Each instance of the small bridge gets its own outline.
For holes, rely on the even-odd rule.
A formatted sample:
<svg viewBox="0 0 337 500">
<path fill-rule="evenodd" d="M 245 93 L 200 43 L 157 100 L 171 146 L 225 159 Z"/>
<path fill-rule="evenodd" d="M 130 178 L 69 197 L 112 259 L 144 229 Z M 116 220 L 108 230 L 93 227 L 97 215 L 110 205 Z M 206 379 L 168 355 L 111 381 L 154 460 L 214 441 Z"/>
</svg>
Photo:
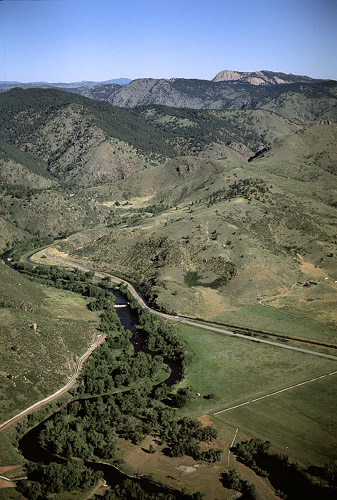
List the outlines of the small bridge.
<svg viewBox="0 0 337 500">
<path fill-rule="evenodd" d="M 123 308 L 127 307 L 128 304 L 115 304 L 114 307 L 117 308 Z"/>
</svg>

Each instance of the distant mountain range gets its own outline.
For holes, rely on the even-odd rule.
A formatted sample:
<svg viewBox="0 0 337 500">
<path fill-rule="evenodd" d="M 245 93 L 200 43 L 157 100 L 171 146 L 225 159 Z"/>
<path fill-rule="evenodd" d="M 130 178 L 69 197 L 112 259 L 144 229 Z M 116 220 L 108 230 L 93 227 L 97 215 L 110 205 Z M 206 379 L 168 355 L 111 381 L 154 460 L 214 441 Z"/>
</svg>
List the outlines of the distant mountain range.
<svg viewBox="0 0 337 500">
<path fill-rule="evenodd" d="M 6 91 L 16 87 L 27 88 L 37 87 L 38 88 L 50 88 L 71 89 L 79 89 L 95 87 L 95 86 L 105 84 L 126 85 L 131 82 L 131 79 L 125 78 L 120 78 L 116 79 L 112 79 L 100 82 L 90 81 L 85 81 L 65 83 L 65 82 L 52 83 L 41 81 L 43 82 L 32 82 L 24 83 L 16 81 L 0 81 L 0 92 Z"/>
<path fill-rule="evenodd" d="M 253 85 L 267 85 L 288 84 L 302 82 L 310 82 L 325 81 L 321 79 L 316 79 L 306 76 L 290 74 L 286 74 L 281 72 L 274 72 L 265 70 L 254 72 L 241 72 L 229 70 L 222 70 L 210 81 L 217 82 L 224 82 L 249 83 Z M 38 87 L 73 88 L 92 88 L 101 85 L 115 84 L 124 86 L 129 84 L 133 80 L 126 78 L 118 78 L 102 81 L 85 81 L 64 83 L 66 82 L 51 83 L 43 81 L 22 83 L 18 81 L 0 81 L 0 91 L 7 90 L 14 87 Z M 177 78 L 173 78 L 166 81 L 173 81 Z M 166 79 L 158 79 L 158 81 L 162 81 Z M 139 80 L 149 80 L 147 79 L 136 79 Z"/>
<path fill-rule="evenodd" d="M 252 72 L 241 72 L 225 70 L 220 72 L 211 80 L 174 78 L 168 79 L 141 78 L 132 81 L 124 78 L 97 83 L 90 81 L 67 83 L 55 83 L 37 82 L 24 84 L 15 82 L 0 83 L 0 92 L 7 91 L 15 87 L 28 88 L 57 88 L 64 91 L 81 95 L 95 100 L 106 101 L 115 106 L 126 108 L 135 108 L 139 106 L 160 105 L 178 108 L 227 110 L 254 109 L 263 109 L 277 113 L 286 118 L 297 122 L 323 120 L 337 121 L 337 82 L 333 80 L 315 79 L 305 76 L 266 71 Z"/>
</svg>

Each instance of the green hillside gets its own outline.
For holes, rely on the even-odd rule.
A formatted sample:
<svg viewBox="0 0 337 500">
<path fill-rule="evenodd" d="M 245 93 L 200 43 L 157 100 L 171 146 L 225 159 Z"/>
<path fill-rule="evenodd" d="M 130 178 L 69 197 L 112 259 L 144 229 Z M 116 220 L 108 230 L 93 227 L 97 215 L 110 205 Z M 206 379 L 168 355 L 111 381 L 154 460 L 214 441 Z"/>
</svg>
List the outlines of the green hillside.
<svg viewBox="0 0 337 500">
<path fill-rule="evenodd" d="M 133 280 L 158 307 L 184 313 L 198 312 L 202 317 L 227 319 L 235 309 L 259 305 L 259 300 L 284 293 L 299 281 L 304 283 L 312 278 L 330 277 L 331 289 L 320 288 L 325 299 L 306 297 L 309 291 L 300 284 L 294 288 L 299 296 L 290 306 L 278 298 L 277 309 L 302 314 L 302 310 L 327 325 L 335 322 L 333 277 L 336 254 L 334 207 L 336 202 L 336 125 L 299 125 L 299 113 L 294 122 L 268 110 L 199 110 L 161 106 L 141 106 L 135 109 L 121 109 L 109 104 L 53 89 L 15 89 L 0 95 L 2 114 L 2 215 L 4 228 L 10 228 L 3 242 L 3 248 L 29 234 L 43 236 L 76 233 L 65 245 L 65 250 Z M 305 99 L 315 99 L 320 108 L 316 115 L 324 111 L 325 99 L 333 99 L 334 82 L 316 82 L 312 88 L 309 83 L 276 85 Z M 274 86 L 254 86 L 255 97 L 269 95 L 269 105 L 275 97 Z M 198 83 L 176 80 L 171 85 L 192 92 Z M 263 324 L 264 309 L 261 304 L 255 322 Z M 210 83 L 202 82 L 201 89 Z"/>
<path fill-rule="evenodd" d="M 73 293 L 44 286 L 30 281 L 0 262 L 0 298 L 1 336 L 0 349 L 1 363 L 0 382 L 1 406 L 0 419 L 1 423 L 44 397 L 52 394 L 66 383 L 74 372 L 77 358 L 85 352 L 96 336 L 98 321 L 97 315 L 86 308 L 86 300 Z"/>
<path fill-rule="evenodd" d="M 260 299 L 271 301 L 273 296 L 282 295 L 275 305 L 284 315 L 284 323 L 280 323 L 277 315 L 269 320 L 270 329 L 286 332 L 293 314 L 318 320 L 329 341 L 334 341 L 333 328 L 337 319 L 334 313 L 337 243 L 335 236 L 335 205 L 336 177 L 330 172 L 335 152 L 336 125 L 322 125 L 304 129 L 274 142 L 268 151 L 247 162 L 239 158 L 217 160 L 189 157 L 180 157 L 125 180 L 125 203 L 116 208 L 116 217 L 123 217 L 123 225 L 98 231 L 94 230 L 73 237 L 61 247 L 75 257 L 91 261 L 91 265 L 122 275 L 135 282 L 152 303 L 161 308 L 187 314 L 197 314 L 209 318 L 234 321 L 232 312 L 237 311 L 236 320 L 246 325 L 245 308 L 254 306 L 253 323 L 261 329 L 265 323 L 266 308 L 259 304 Z M 310 279 L 320 281 L 319 285 L 304 286 Z M 293 294 L 289 296 L 291 304 L 286 303 L 287 292 L 294 286 Z M 105 195 L 103 203 L 110 204 Z"/>
<path fill-rule="evenodd" d="M 11 228 L 3 237 L 2 248 L 10 246 L 15 239 L 22 240 L 25 231 L 37 235 L 58 235 L 75 232 L 85 227 L 93 227 L 118 223 L 119 218 L 113 208 L 115 202 L 132 193 L 143 196 L 145 180 L 160 175 L 163 182 L 167 177 L 161 173 L 181 162 L 181 157 L 199 157 L 217 161 L 226 158 L 235 160 L 249 157 L 277 137 L 296 131 L 298 126 L 274 113 L 263 111 L 201 111 L 163 107 L 141 107 L 136 110 L 117 108 L 105 102 L 100 102 L 57 90 L 56 89 L 14 89 L 0 95 L 1 136 L 0 151 L 1 215 Z M 217 165 L 217 171 L 222 170 L 223 165 Z"/>
<path fill-rule="evenodd" d="M 64 413 L 64 421 L 56 432 L 72 427 L 71 435 L 78 439 L 82 419 L 100 425 L 101 416 L 110 411 L 106 426 L 112 437 L 115 415 L 113 406 L 105 406 L 106 382 L 111 385 L 112 375 L 125 382 L 135 371 L 114 337 L 116 325 L 106 300 L 101 299 L 87 307 L 88 298 L 61 289 L 65 284 L 52 255 L 128 280 L 156 310 L 198 318 L 200 326 L 175 322 L 171 339 L 169 321 L 141 312 L 137 320 L 148 337 L 150 349 L 181 361 L 184 376 L 175 386 L 150 388 L 153 381 L 163 380 L 164 372 L 127 393 L 115 396 L 121 405 L 118 418 L 125 431 L 130 424 L 131 433 L 117 434 L 115 464 L 134 474 L 143 474 L 172 487 L 186 487 L 186 492 L 217 484 L 208 498 L 234 495 L 221 484 L 223 473 L 235 459 L 228 452 L 235 439 L 273 439 L 273 451 L 300 461 L 302 466 L 322 466 L 334 456 L 335 439 L 331 439 L 336 409 L 333 386 L 337 340 L 337 240 L 336 236 L 337 168 L 336 82 L 301 82 L 268 86 L 218 81 L 141 79 L 122 87 L 110 87 L 85 89 L 98 100 L 54 89 L 15 89 L 0 94 L 0 251 L 15 248 L 18 254 L 40 249 L 33 261 L 53 268 L 37 268 L 55 282 L 55 289 L 28 279 L 32 268 L 27 264 L 24 275 L 0 263 L 1 370 L 0 374 L 1 422 L 63 386 L 74 371 L 75 362 L 93 342 L 100 324 L 112 339 L 97 355 L 76 390 L 79 396 L 91 384 L 88 394 L 102 394 L 83 407 L 97 404 L 97 414 Z M 218 441 L 203 443 L 203 455 L 186 457 L 177 426 L 170 421 L 173 408 L 159 409 L 168 403 L 177 407 L 177 418 L 198 417 L 203 426 L 214 425 L 219 431 Z M 261 499 L 274 492 L 270 484 L 247 469 L 250 481 L 259 486 Z M 244 332 L 247 337 L 228 336 L 224 331 L 200 329 L 211 320 L 235 332 Z M 166 445 L 172 428 L 177 435 L 178 455 L 168 457 Z M 12 444 L 7 444 L 0 459 L 6 465 L 17 461 Z M 150 354 L 139 353 L 143 368 L 151 369 Z M 72 290 L 81 290 L 80 283 L 71 284 L 81 273 L 67 275 Z M 158 435 L 159 417 L 167 426 L 167 436 Z M 71 450 L 67 459 L 93 458 Z M 223 452 L 220 460 L 213 464 L 212 454 L 219 447 Z M 54 240 L 47 259 L 40 247 Z M 93 443 L 99 434 L 92 432 L 92 450 L 104 441 Z M 176 348 L 166 351 L 166 336 Z M 269 342 L 253 343 L 250 335 Z M 189 477 L 181 467 L 193 468 Z M 329 357 L 314 356 L 304 348 Z M 82 444 L 87 445 L 88 438 L 81 434 Z M 155 355 L 161 366 L 164 358 Z M 210 455 L 210 464 L 201 458 Z M 293 351 L 282 347 L 301 347 Z"/>
</svg>

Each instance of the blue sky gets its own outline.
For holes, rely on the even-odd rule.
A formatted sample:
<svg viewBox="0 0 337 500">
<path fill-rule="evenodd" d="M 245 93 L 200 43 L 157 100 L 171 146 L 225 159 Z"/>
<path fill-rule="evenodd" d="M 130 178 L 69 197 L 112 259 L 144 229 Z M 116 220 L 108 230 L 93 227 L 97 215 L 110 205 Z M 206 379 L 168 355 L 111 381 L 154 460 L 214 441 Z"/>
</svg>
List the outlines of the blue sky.
<svg viewBox="0 0 337 500">
<path fill-rule="evenodd" d="M 212 79 L 219 70 L 228 69 L 243 71 L 254 71 L 264 69 L 324 78 L 337 79 L 337 0 L 133 0 L 0 0 L 0 80 L 64 82 L 86 80 L 101 81 L 114 78 L 125 77 L 133 79 L 142 77 L 167 78 L 175 77 Z"/>
</svg>

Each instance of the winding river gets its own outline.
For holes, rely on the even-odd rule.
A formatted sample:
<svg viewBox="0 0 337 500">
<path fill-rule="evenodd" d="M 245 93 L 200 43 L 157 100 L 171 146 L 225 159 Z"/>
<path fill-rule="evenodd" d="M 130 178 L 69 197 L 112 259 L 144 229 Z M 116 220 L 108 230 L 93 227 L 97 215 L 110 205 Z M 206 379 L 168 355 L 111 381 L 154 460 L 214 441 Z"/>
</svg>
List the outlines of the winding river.
<svg viewBox="0 0 337 500">
<path fill-rule="evenodd" d="M 48 464 L 52 462 L 65 463 L 66 459 L 54 455 L 44 448 L 39 445 L 38 437 L 46 421 L 53 419 L 52 415 L 25 434 L 20 441 L 19 446 L 21 453 L 27 460 L 38 463 Z M 112 291 L 116 298 L 115 304 L 126 306 L 115 309 L 124 328 L 130 330 L 133 334 L 131 340 L 135 352 L 143 352 L 155 354 L 148 350 L 145 340 L 145 336 L 137 328 L 137 316 L 128 304 L 126 296 L 119 291 L 113 290 Z M 112 487 L 131 477 L 121 472 L 118 468 L 103 462 L 92 462 L 86 461 L 85 464 L 95 470 L 101 470 L 107 483 Z M 169 365 L 170 369 L 170 373 L 167 379 L 163 383 L 170 386 L 181 380 L 182 374 L 182 370 L 180 364 L 174 360 L 164 359 L 165 363 Z M 146 478 L 132 478 L 137 481 L 144 490 L 150 493 L 173 493 L 173 491 L 155 483 Z M 8 259 L 10 250 L 0 255 L 0 259 L 7 265 L 12 268 L 13 267 Z M 181 493 L 175 490 L 174 493 L 177 499 L 181 498 Z M 28 262 L 32 263 L 29 259 Z"/>
</svg>

